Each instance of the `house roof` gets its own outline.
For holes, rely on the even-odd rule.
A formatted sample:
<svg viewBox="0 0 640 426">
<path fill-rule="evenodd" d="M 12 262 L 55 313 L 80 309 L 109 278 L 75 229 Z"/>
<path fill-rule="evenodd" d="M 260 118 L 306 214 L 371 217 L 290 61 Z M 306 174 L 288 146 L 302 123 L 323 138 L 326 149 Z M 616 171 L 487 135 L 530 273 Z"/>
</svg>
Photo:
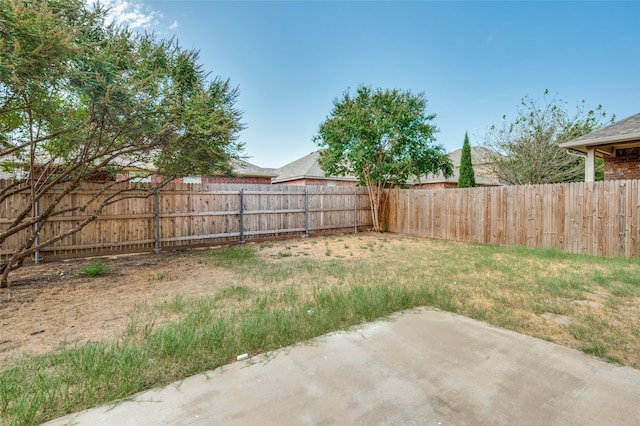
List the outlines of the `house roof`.
<svg viewBox="0 0 640 426">
<path fill-rule="evenodd" d="M 271 180 L 274 183 L 279 183 L 301 179 L 323 179 L 357 181 L 357 178 L 352 176 L 336 177 L 327 177 L 319 165 L 318 161 L 320 156 L 320 151 L 318 150 L 275 170 L 277 177 Z M 444 182 L 457 183 L 459 175 L 459 169 L 462 149 L 458 149 L 448 154 L 454 166 L 454 173 L 451 177 L 446 178 L 441 174 L 430 175 L 427 177 L 422 177 L 419 181 L 409 182 L 414 184 L 435 183 L 442 183 Z M 471 147 L 472 162 L 475 166 L 491 162 L 492 151 L 486 148 L 479 146 Z M 482 186 L 501 185 L 498 182 L 476 174 L 476 184 Z"/>
<path fill-rule="evenodd" d="M 570 141 L 559 144 L 560 147 L 581 152 L 586 152 L 591 147 L 596 148 L 596 155 L 603 156 L 608 156 L 615 155 L 615 148 L 624 148 L 640 146 L 640 113 L 639 113 L 614 123 L 596 130 Z"/>
<path fill-rule="evenodd" d="M 426 177 L 421 177 L 419 181 L 412 183 L 415 184 L 426 184 L 449 183 L 453 183 L 457 184 L 459 179 L 459 173 L 460 169 L 459 166 L 455 166 L 453 172 L 452 176 L 446 178 L 442 173 L 434 174 L 430 174 Z M 476 174 L 475 176 L 476 186 L 498 186 L 503 185 L 498 182 Z"/>
<path fill-rule="evenodd" d="M 441 173 L 427 175 L 426 177 L 422 176 L 415 184 L 458 183 L 462 149 L 458 149 L 448 154 L 449 157 L 454 167 L 453 175 L 447 178 Z M 474 167 L 480 165 L 492 163 L 491 157 L 498 154 L 489 149 L 481 146 L 473 146 L 471 149 L 472 164 Z M 480 175 L 475 173 L 476 186 L 497 186 L 502 184 L 499 182 Z"/>
<path fill-rule="evenodd" d="M 272 180 L 273 183 L 278 183 L 301 179 L 327 179 L 336 180 L 357 181 L 356 177 L 350 176 L 343 176 L 337 177 L 331 176 L 327 177 L 318 162 L 320 155 L 320 150 L 311 153 L 280 168 L 275 170 L 277 177 Z"/>
<path fill-rule="evenodd" d="M 276 169 L 270 168 L 263 168 L 243 160 L 237 159 L 239 160 L 233 160 L 233 169 L 234 173 L 238 176 L 247 177 L 265 177 L 272 178 L 278 176 Z"/>
<path fill-rule="evenodd" d="M 232 159 L 231 161 L 233 173 L 239 177 L 255 177 L 272 178 L 277 175 L 274 168 L 262 168 L 241 159 Z M 151 171 L 155 169 L 155 165 L 150 162 L 134 162 L 126 165 L 125 169 L 132 170 L 142 170 Z"/>
<path fill-rule="evenodd" d="M 476 165 L 491 163 L 491 158 L 496 154 L 488 149 L 484 147 L 480 146 L 471 146 L 471 154 L 472 164 L 478 166 Z M 448 154 L 449 157 L 454 166 L 455 167 L 459 167 L 461 162 L 462 148 L 460 148 Z"/>
<path fill-rule="evenodd" d="M 270 168 L 263 168 L 240 159 L 231 160 L 233 173 L 240 177 L 253 177 L 272 178 L 277 176 L 276 169 Z M 134 171 L 151 171 L 155 170 L 155 165 L 151 162 L 146 162 L 134 160 L 130 161 L 123 158 L 116 158 L 114 163 L 125 168 L 125 170 Z M 6 162 L 18 161 L 14 156 L 7 156 L 5 157 L 0 157 L 0 165 Z M 37 162 L 39 158 L 40 163 L 44 163 L 48 161 L 44 155 L 36 159 Z"/>
</svg>

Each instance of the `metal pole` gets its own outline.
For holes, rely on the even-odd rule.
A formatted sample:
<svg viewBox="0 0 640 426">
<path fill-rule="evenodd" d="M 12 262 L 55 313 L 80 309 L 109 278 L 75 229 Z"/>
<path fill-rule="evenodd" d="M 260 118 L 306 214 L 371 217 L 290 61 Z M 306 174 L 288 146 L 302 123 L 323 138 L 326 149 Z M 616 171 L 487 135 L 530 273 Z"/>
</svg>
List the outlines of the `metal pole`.
<svg viewBox="0 0 640 426">
<path fill-rule="evenodd" d="M 309 209 L 308 196 L 309 196 L 308 192 L 308 188 L 305 188 L 305 237 L 308 238 L 309 236 Z"/>
<path fill-rule="evenodd" d="M 244 236 L 244 188 L 243 188 L 241 189 L 240 190 L 240 245 L 244 245 L 245 241 Z"/>
<path fill-rule="evenodd" d="M 154 253 L 159 254 L 161 250 L 160 239 L 160 232 L 159 209 L 159 190 L 157 189 L 154 194 L 154 228 L 155 240 Z"/>
<path fill-rule="evenodd" d="M 355 188 L 354 191 L 354 233 L 357 233 L 357 188 Z"/>
<path fill-rule="evenodd" d="M 34 254 L 34 263 L 38 265 L 41 261 L 40 252 L 38 248 L 40 241 L 39 233 L 40 227 L 40 223 L 38 220 L 34 225 L 35 234 L 35 238 L 34 242 L 36 247 Z M 39 200 L 36 200 L 34 204 L 34 213 L 37 219 L 40 213 L 39 210 Z"/>
</svg>

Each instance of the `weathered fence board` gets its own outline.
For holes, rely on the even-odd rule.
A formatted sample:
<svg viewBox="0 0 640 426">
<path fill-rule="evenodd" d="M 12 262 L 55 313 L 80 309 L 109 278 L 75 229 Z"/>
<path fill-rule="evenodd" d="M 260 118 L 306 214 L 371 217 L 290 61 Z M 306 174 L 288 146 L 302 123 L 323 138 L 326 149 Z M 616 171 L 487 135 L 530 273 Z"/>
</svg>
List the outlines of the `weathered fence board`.
<svg viewBox="0 0 640 426">
<path fill-rule="evenodd" d="M 164 187 L 158 192 L 156 201 L 152 185 L 136 183 L 135 188 L 146 191 L 147 196 L 127 199 L 106 207 L 101 215 L 82 230 L 42 249 L 41 253 L 49 257 L 70 257 L 87 254 L 105 254 L 112 252 L 150 251 L 159 248 L 179 248 L 253 239 L 355 229 L 372 226 L 366 188 L 347 188 L 256 185 L 228 185 L 171 184 Z M 41 241 L 68 231 L 87 217 L 75 211 L 51 217 L 40 231 Z M 21 192 L 5 199 L 0 205 L 0 232 L 7 229 L 17 215 L 29 204 L 29 192 Z M 63 199 L 58 208 L 82 205 L 97 195 L 102 188 L 99 184 L 86 183 Z M 30 228 L 7 238 L 0 247 L 0 257 L 9 256 L 34 230 Z M 39 206 L 41 212 L 49 206 L 58 192 L 54 190 L 40 199 Z M 159 241 L 156 241 L 156 221 L 159 226 Z M 0 190 L 8 183 L 0 181 Z M 109 189 L 104 196 L 115 192 Z M 123 189 L 125 184 L 115 189 Z"/>
<path fill-rule="evenodd" d="M 478 242 L 512 246 L 517 245 L 539 248 L 554 247 L 567 252 L 596 255 L 634 257 L 640 253 L 640 185 L 638 180 L 626 180 L 591 183 L 574 183 L 546 185 L 434 190 L 389 190 L 387 225 L 388 231 L 418 236 L 466 242 Z"/>
<path fill-rule="evenodd" d="M 638 180 L 589 183 L 440 190 L 389 190 L 386 223 L 388 231 L 430 238 L 543 248 L 554 247 L 567 252 L 597 255 L 633 257 L 640 255 L 640 186 Z M 46 256 L 69 257 L 79 255 L 153 250 L 156 244 L 156 219 L 159 225 L 160 248 L 177 248 L 225 242 L 351 229 L 372 226 L 367 193 L 363 188 L 302 187 L 298 186 L 172 184 L 160 190 L 157 217 L 154 197 L 133 198 L 106 207 L 102 214 L 80 232 L 65 238 L 42 250 Z M 28 205 L 30 193 L 20 192 L 0 202 L 0 231 L 6 229 L 20 211 Z M 42 240 L 65 232 L 87 217 L 76 211 L 52 217 L 41 230 Z M 58 208 L 80 205 L 96 196 L 100 184 L 83 184 L 80 188 L 64 198 Z M 34 230 L 30 228 L 5 240 L 0 248 L 0 256 L 10 255 Z M 40 211 L 44 210 L 58 193 L 53 191 L 40 199 Z M 0 181 L 0 190 L 7 186 L 6 182 Z M 140 184 L 136 184 L 138 189 L 151 189 Z"/>
</svg>

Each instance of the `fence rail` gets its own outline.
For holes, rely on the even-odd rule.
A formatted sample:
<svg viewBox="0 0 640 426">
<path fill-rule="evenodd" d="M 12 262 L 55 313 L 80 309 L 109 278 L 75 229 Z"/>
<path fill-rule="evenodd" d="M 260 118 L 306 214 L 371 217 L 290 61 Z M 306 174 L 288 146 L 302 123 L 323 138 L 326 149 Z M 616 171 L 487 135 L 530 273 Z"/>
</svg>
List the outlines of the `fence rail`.
<svg viewBox="0 0 640 426">
<path fill-rule="evenodd" d="M 48 257 L 70 257 L 89 254 L 96 255 L 113 252 L 156 251 L 166 248 L 182 248 L 236 241 L 243 243 L 245 240 L 343 230 L 355 230 L 372 225 L 367 191 L 363 188 L 282 186 L 260 185 L 228 185 L 172 184 L 149 196 L 154 187 L 138 184 L 130 188 L 140 190 L 137 197 L 127 199 L 109 206 L 81 231 L 42 249 L 41 253 Z M 88 217 L 77 212 L 51 217 L 40 229 L 41 242 L 51 236 L 63 234 Z M 23 192 L 9 197 L 0 204 L 0 232 L 7 229 L 19 212 L 27 206 L 30 194 Z M 99 184 L 85 184 L 65 197 L 59 208 L 84 204 L 102 189 Z M 33 232 L 32 228 L 8 237 L 0 247 L 0 258 L 10 256 Z M 56 193 L 55 189 L 39 200 L 39 210 L 43 211 L 50 205 Z M 105 196 L 115 191 L 108 190 Z"/>
<path fill-rule="evenodd" d="M 488 243 L 511 246 L 518 245 L 537 248 L 557 248 L 566 252 L 608 256 L 634 257 L 640 255 L 640 188 L 638 180 L 626 180 L 589 183 L 570 183 L 564 184 L 437 190 L 389 190 L 389 204 L 387 208 L 387 226 L 389 231 L 430 238 L 469 242 Z"/>
<path fill-rule="evenodd" d="M 363 188 L 251 185 L 221 185 L 171 184 L 160 191 L 156 196 L 133 198 L 108 206 L 99 217 L 81 231 L 42 249 L 45 257 L 66 257 L 189 247 L 255 239 L 357 229 L 372 226 L 367 191 Z M 388 190 L 389 203 L 387 208 L 386 223 L 388 231 L 429 238 L 543 248 L 554 247 L 567 252 L 609 256 L 637 257 L 640 253 L 640 180 L 589 183 L 437 190 Z M 40 231 L 42 241 L 53 235 L 62 235 L 87 218 L 76 211 L 49 218 Z M 30 194 L 22 191 L 0 202 L 0 233 L 7 228 L 28 203 Z M 59 208 L 83 204 L 101 189 L 96 183 L 84 185 L 64 198 Z M 30 228 L 4 239 L 0 247 L 0 259 L 10 256 L 34 231 Z M 40 211 L 44 211 L 57 194 L 53 190 L 40 200 Z M 153 188 L 135 184 L 141 194 Z M 7 184 L 0 181 L 0 190 Z"/>
</svg>

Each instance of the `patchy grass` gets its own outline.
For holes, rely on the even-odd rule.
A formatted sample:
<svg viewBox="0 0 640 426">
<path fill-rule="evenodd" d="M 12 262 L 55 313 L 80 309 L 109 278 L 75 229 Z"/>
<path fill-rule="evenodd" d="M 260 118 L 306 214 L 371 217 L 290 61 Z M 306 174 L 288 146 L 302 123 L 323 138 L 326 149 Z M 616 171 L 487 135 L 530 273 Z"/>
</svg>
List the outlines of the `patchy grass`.
<svg viewBox="0 0 640 426">
<path fill-rule="evenodd" d="M 295 245 L 285 241 L 219 250 L 190 252 L 196 262 L 209 265 L 213 274 L 222 269 L 232 271 L 227 285 L 210 296 L 190 297 L 178 294 L 164 304 L 141 302 L 119 340 L 66 347 L 52 354 L 25 357 L 0 372 L 0 416 L 5 424 L 36 424 L 70 412 L 124 398 L 134 393 L 223 365 L 242 353 L 257 354 L 382 317 L 396 311 L 425 305 L 453 312 L 577 349 L 612 362 L 640 368 L 640 261 L 571 255 L 554 250 L 536 250 L 414 239 L 386 235 L 363 244 L 361 235 L 324 236 L 322 242 L 338 240 L 314 249 L 315 240 L 304 240 Z M 549 319 L 550 314 L 571 318 L 568 326 Z M 360 247 L 360 251 L 349 251 L 349 247 Z"/>
<path fill-rule="evenodd" d="M 106 265 L 100 260 L 94 260 L 83 268 L 76 274 L 89 277 L 95 277 L 103 275 L 111 271 L 111 268 Z"/>
</svg>

